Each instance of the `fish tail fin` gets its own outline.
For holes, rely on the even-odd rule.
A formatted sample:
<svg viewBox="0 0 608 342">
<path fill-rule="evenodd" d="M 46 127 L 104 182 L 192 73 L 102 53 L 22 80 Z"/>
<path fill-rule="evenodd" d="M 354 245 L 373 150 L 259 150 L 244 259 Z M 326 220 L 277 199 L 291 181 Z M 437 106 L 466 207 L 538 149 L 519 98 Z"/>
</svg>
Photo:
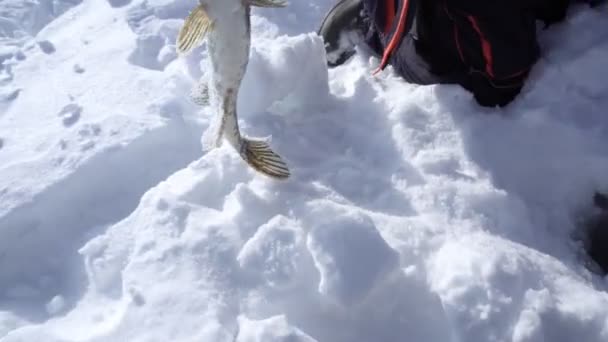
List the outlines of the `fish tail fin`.
<svg viewBox="0 0 608 342">
<path fill-rule="evenodd" d="M 287 3 L 285 1 L 281 0 L 247 0 L 247 1 L 251 6 L 264 7 L 286 7 Z"/>
<path fill-rule="evenodd" d="M 243 138 L 242 140 L 241 153 L 242 158 L 252 167 L 259 172 L 276 179 L 285 179 L 290 176 L 290 172 L 286 164 L 279 155 L 272 151 L 272 150 L 267 142 L 262 140 L 254 140 Z"/>
</svg>

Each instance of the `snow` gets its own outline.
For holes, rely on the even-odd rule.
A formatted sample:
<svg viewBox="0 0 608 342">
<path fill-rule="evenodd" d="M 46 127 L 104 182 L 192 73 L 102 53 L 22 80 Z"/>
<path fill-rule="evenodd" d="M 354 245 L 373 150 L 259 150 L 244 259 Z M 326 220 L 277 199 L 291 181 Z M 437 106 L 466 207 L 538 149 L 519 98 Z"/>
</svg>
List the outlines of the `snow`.
<svg viewBox="0 0 608 342">
<path fill-rule="evenodd" d="M 264 320 L 258 321 L 251 321 L 244 317 L 239 317 L 239 333 L 236 341 L 241 342 L 260 342 L 272 340 L 273 341 L 298 342 L 311 342 L 316 341 L 309 336 L 306 335 L 296 328 L 290 327 L 284 316 L 275 316 Z"/>
<path fill-rule="evenodd" d="M 56 296 L 51 299 L 51 301 L 47 303 L 46 307 L 47 311 L 50 315 L 55 315 L 59 313 L 64 307 L 65 303 L 64 299 L 60 296 Z"/>
<path fill-rule="evenodd" d="M 205 78 L 203 45 L 187 58 L 177 58 L 173 41 L 194 0 L 82 0 L 30 1 L 10 0 L 0 5 L 0 341 L 307 341 L 608 341 L 608 281 L 595 273 L 585 253 L 581 220 L 594 214 L 591 205 L 594 190 L 608 191 L 608 139 L 606 55 L 608 51 L 607 7 L 573 6 L 566 21 L 540 34 L 544 54 L 519 99 L 506 109 L 479 108 L 470 94 L 456 86 L 418 86 L 406 84 L 388 68 L 377 78 L 370 74 L 379 61 L 361 53 L 339 68 L 326 70 L 322 41 L 313 33 L 332 0 L 292 1 L 286 9 L 253 9 L 251 58 L 238 102 L 242 130 L 253 136 L 272 136 L 272 147 L 287 160 L 293 175 L 282 183 L 254 173 L 229 147 L 202 153 L 199 139 L 215 113 L 193 103 L 188 96 L 200 77 Z"/>
</svg>

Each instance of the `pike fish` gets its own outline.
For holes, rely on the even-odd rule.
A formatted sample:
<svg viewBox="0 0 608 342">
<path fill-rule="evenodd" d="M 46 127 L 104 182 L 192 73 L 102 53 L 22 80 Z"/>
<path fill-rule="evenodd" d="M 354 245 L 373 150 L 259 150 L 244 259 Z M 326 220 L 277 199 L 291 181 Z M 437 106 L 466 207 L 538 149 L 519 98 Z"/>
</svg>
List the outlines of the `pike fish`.
<svg viewBox="0 0 608 342">
<path fill-rule="evenodd" d="M 237 113 L 237 100 L 240 86 L 248 65 L 251 40 L 250 13 L 251 6 L 266 7 L 283 7 L 287 5 L 281 0 L 199 0 L 199 4 L 190 13 L 179 32 L 176 44 L 177 50 L 180 55 L 188 54 L 206 39 L 209 58 L 209 81 L 206 87 L 200 88 L 200 96 L 208 100 L 212 110 L 217 111 L 215 121 L 204 134 L 202 139 L 204 149 L 220 147 L 224 138 L 251 167 L 265 175 L 279 179 L 289 178 L 290 173 L 288 167 L 279 155 L 272 151 L 267 140 L 256 138 L 248 138 L 240 134 Z"/>
</svg>

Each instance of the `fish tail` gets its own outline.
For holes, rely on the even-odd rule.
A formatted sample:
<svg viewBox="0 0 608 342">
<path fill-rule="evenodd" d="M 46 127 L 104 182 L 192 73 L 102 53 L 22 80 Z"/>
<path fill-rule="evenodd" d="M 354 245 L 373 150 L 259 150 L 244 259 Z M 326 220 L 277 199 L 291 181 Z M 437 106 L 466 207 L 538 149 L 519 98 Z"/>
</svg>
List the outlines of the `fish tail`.
<svg viewBox="0 0 608 342">
<path fill-rule="evenodd" d="M 272 150 L 267 142 L 262 140 L 253 140 L 245 138 L 242 138 L 240 153 L 241 157 L 254 169 L 270 177 L 278 179 L 285 179 L 290 176 L 290 172 L 286 164 L 279 155 L 272 151 Z"/>
</svg>

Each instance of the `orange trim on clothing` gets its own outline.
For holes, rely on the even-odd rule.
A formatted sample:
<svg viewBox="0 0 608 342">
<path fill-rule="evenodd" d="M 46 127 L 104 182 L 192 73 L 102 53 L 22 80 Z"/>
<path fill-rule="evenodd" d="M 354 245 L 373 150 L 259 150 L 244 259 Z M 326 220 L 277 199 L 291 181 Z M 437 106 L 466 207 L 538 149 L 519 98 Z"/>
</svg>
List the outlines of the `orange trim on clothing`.
<svg viewBox="0 0 608 342">
<path fill-rule="evenodd" d="M 396 12 L 395 7 L 395 1 L 393 0 L 386 0 L 385 2 L 386 6 L 385 13 L 385 19 L 384 34 L 389 34 L 390 31 L 395 17 Z"/>
<path fill-rule="evenodd" d="M 409 4 L 409 0 L 403 0 L 403 5 L 400 14 L 398 23 L 397 28 L 385 50 L 382 58 L 380 66 L 373 72 L 373 76 L 377 74 L 385 68 L 388 63 L 389 57 L 400 41 L 404 33 L 406 24 L 407 12 Z M 391 0 L 387 0 L 390 2 Z"/>
<path fill-rule="evenodd" d="M 478 25 L 477 21 L 474 16 L 468 14 L 467 18 L 471 23 L 475 31 L 476 31 L 480 38 L 481 43 L 482 51 L 486 64 L 486 72 L 489 76 L 494 77 L 493 66 L 493 59 L 491 46 L 489 42 L 485 37 Z"/>
</svg>

